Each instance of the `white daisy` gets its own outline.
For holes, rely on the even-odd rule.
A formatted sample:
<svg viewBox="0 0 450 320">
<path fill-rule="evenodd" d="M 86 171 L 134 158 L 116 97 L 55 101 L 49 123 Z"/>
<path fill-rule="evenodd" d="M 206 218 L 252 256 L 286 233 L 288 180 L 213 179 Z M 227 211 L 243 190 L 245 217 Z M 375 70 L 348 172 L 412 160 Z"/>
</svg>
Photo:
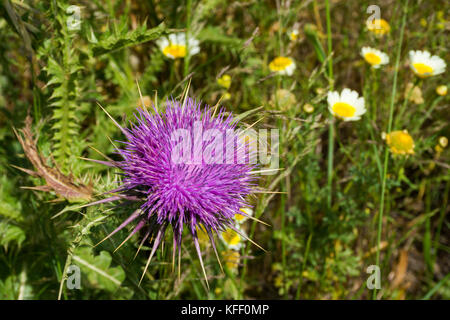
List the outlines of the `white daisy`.
<svg viewBox="0 0 450 320">
<path fill-rule="evenodd" d="M 327 97 L 328 107 L 329 111 L 336 117 L 343 119 L 345 121 L 352 121 L 359 120 L 360 118 L 366 111 L 364 104 L 364 98 L 359 96 L 357 92 L 349 89 L 345 88 L 340 94 L 336 91 L 329 92 Z"/>
<path fill-rule="evenodd" d="M 244 213 L 245 214 L 235 214 L 234 218 L 236 222 L 240 224 L 247 220 L 248 218 L 248 216 L 252 216 L 253 215 L 253 211 L 252 209 L 247 207 L 242 207 L 244 208 L 240 208 L 240 211 Z"/>
<path fill-rule="evenodd" d="M 294 71 L 296 66 L 292 58 L 279 56 L 270 62 L 269 67 L 269 68 L 272 72 L 276 72 L 281 75 L 286 75 L 290 76 L 292 75 Z"/>
<path fill-rule="evenodd" d="M 431 76 L 440 74 L 444 72 L 446 67 L 446 64 L 444 60 L 437 56 L 431 56 L 430 52 L 426 51 L 422 51 L 416 50 L 418 51 L 410 51 L 409 54 L 410 62 L 410 66 L 413 72 L 418 76 L 422 78 L 430 77 Z"/>
<path fill-rule="evenodd" d="M 198 40 L 190 36 L 186 44 L 186 33 L 177 33 L 175 34 L 171 34 L 166 38 L 160 38 L 157 43 L 164 55 L 172 59 L 183 58 L 188 54 L 191 56 L 196 54 L 200 51 L 199 42 Z"/>
<path fill-rule="evenodd" d="M 299 30 L 296 28 L 295 28 L 291 30 L 288 35 L 289 35 L 289 37 L 291 41 L 297 41 L 298 39 L 299 34 Z"/>
<path fill-rule="evenodd" d="M 241 235 L 232 229 L 227 227 L 225 230 L 219 233 L 220 238 L 229 249 L 238 250 L 242 247 L 244 239 Z"/>
<path fill-rule="evenodd" d="M 376 49 L 369 47 L 363 47 L 361 51 L 361 55 L 365 60 L 368 63 L 374 68 L 378 68 L 382 65 L 388 64 L 389 62 L 389 58 L 387 54 Z"/>
</svg>

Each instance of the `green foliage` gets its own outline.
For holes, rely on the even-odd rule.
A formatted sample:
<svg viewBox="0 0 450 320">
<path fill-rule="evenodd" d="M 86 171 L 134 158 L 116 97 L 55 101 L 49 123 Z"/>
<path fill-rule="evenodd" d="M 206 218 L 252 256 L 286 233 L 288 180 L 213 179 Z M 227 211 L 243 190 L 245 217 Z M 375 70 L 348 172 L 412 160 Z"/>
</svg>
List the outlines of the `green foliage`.
<svg viewBox="0 0 450 320">
<path fill-rule="evenodd" d="M 87 247 L 80 247 L 76 249 L 72 258 L 73 262 L 79 265 L 83 273 L 87 275 L 88 285 L 98 289 L 103 289 L 109 291 L 115 291 L 121 284 L 125 278 L 125 274 L 121 267 L 110 267 L 112 259 L 110 253 L 102 250 L 99 255 L 94 255 L 91 248 Z"/>
<path fill-rule="evenodd" d="M 133 46 L 159 38 L 165 33 L 166 29 L 163 23 L 154 28 L 148 29 L 144 21 L 144 24 L 131 31 L 128 31 L 128 27 L 126 23 L 123 23 L 121 27 L 112 29 L 113 31 L 108 30 L 102 34 L 100 39 L 92 38 L 91 41 L 95 43 L 92 47 L 92 52 L 94 56 L 98 56 L 107 53 Z"/>
<path fill-rule="evenodd" d="M 388 124 L 395 50 L 398 44 L 403 2 L 380 1 L 382 16 L 392 25 L 389 36 L 376 37 L 365 29 L 367 1 L 330 1 L 333 56 L 327 55 L 325 6 L 319 1 L 235 1 L 213 0 L 190 1 L 190 11 L 184 1 L 80 1 L 80 29 L 71 29 L 67 23 L 74 13 L 67 10 L 73 1 L 2 1 L 0 5 L 0 299 L 282 299 L 370 299 L 373 293 L 365 287 L 366 267 L 376 262 L 376 238 L 386 141 L 381 137 Z M 135 257 L 143 235 L 137 233 L 117 250 L 132 229 L 131 225 L 102 242 L 135 209 L 105 205 L 84 207 L 84 203 L 57 202 L 55 194 L 23 188 L 42 185 L 41 178 L 28 175 L 12 166 L 33 170 L 11 128 L 21 128 L 28 113 L 33 117 L 39 153 L 73 180 L 93 185 L 96 200 L 107 196 L 103 193 L 116 187 L 122 175 L 116 170 L 84 159 L 120 158 L 113 147 L 125 138 L 97 103 L 101 104 L 122 126 L 129 126 L 137 105 L 141 103 L 136 81 L 146 103 L 179 97 L 189 81 L 189 94 L 212 106 L 219 102 L 228 111 L 234 113 L 241 126 L 280 130 L 280 172 L 261 178 L 260 187 L 268 191 L 250 198 L 256 218 L 270 223 L 269 227 L 248 219 L 243 226 L 245 232 L 269 252 L 265 254 L 247 241 L 240 252 L 239 266 L 221 272 L 211 246 L 201 243 L 211 288 L 208 292 L 191 242 L 183 243 L 180 280 L 172 270 L 171 239 L 157 252 L 141 284 L 139 282 L 152 246 L 147 241 Z M 393 105 L 395 130 L 407 129 L 415 141 L 415 154 L 407 157 L 389 153 L 381 249 L 382 299 L 449 299 L 449 196 L 450 192 L 449 147 L 438 147 L 440 136 L 450 137 L 448 115 L 449 95 L 437 96 L 437 85 L 450 85 L 448 73 L 426 79 L 416 79 L 408 68 L 408 50 L 427 50 L 449 61 L 446 9 L 440 1 L 410 2 Z M 327 160 L 329 115 L 326 96 L 332 80 L 336 91 L 348 87 L 363 94 L 368 112 L 357 122 L 335 121 L 332 207 L 327 207 Z M 200 41 L 200 52 L 188 59 L 170 59 L 163 54 L 155 41 L 169 33 L 187 31 Z M 370 69 L 359 54 L 363 45 L 379 49 L 390 55 L 391 63 L 381 69 Z M 297 66 L 292 77 L 271 74 L 268 64 L 277 56 L 292 56 Z M 81 267 L 81 290 L 67 290 L 66 281 L 70 264 Z M 417 85 L 423 101 L 413 101 L 405 95 L 409 83 Z M 231 88 L 222 88 L 216 80 L 225 74 L 231 76 Z M 298 39 L 291 42 L 289 32 L 297 27 Z M 334 77 L 330 80 L 327 67 L 331 58 Z M 221 259 L 227 246 L 217 241 Z"/>
</svg>

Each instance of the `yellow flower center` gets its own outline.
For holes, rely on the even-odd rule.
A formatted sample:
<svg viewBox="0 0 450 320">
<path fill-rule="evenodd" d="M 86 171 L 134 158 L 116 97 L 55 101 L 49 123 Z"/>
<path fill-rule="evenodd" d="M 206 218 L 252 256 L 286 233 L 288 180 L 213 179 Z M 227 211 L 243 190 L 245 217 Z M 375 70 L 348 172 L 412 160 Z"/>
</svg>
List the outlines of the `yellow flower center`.
<svg viewBox="0 0 450 320">
<path fill-rule="evenodd" d="M 274 72 L 276 71 L 280 71 L 285 70 L 288 66 L 292 64 L 292 60 L 290 58 L 286 57 L 278 57 L 274 59 L 269 65 L 270 70 Z"/>
<path fill-rule="evenodd" d="M 424 77 L 431 76 L 433 71 L 433 68 L 425 64 L 421 63 L 414 63 L 413 66 L 416 72 L 420 77 Z"/>
<path fill-rule="evenodd" d="M 356 110 L 354 107 L 344 102 L 338 102 L 334 104 L 332 108 L 334 113 L 338 116 L 344 118 L 352 117 L 355 114 Z"/>
<path fill-rule="evenodd" d="M 372 65 L 377 65 L 381 63 L 381 58 L 377 55 L 375 53 L 369 52 L 367 53 L 366 53 L 364 57 L 367 62 Z"/>
<path fill-rule="evenodd" d="M 413 66 L 416 71 L 417 75 L 420 77 L 427 77 L 431 76 L 433 72 L 433 68 L 423 63 L 417 62 L 418 63 L 414 63 Z"/>
<path fill-rule="evenodd" d="M 239 222 L 243 221 L 246 217 L 240 214 L 235 214 L 234 219 L 235 217 L 235 220 Z"/>
<path fill-rule="evenodd" d="M 229 228 L 227 228 L 223 233 L 222 231 L 222 236 L 225 242 L 229 244 L 230 245 L 236 245 L 240 243 L 241 239 L 238 233 L 237 233 L 233 230 Z"/>
<path fill-rule="evenodd" d="M 412 154 L 414 153 L 413 148 L 414 150 L 414 142 L 411 136 L 405 131 L 394 131 L 386 135 L 386 141 L 391 151 L 392 152 L 396 154 Z"/>
<path fill-rule="evenodd" d="M 163 54 L 167 56 L 173 57 L 174 59 L 178 58 L 182 58 L 186 56 L 186 46 L 184 45 L 175 44 L 171 44 L 169 45 L 163 49 Z"/>
</svg>

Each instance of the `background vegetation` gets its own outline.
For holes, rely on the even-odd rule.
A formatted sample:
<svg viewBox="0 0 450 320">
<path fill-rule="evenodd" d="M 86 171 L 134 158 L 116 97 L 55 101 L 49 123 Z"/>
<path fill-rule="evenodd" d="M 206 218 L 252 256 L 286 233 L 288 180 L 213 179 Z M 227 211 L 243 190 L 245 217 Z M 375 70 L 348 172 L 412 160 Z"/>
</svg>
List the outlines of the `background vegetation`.
<svg viewBox="0 0 450 320">
<path fill-rule="evenodd" d="M 450 187 L 449 148 L 437 148 L 439 136 L 450 137 L 449 116 L 449 96 L 439 96 L 435 90 L 438 85 L 450 85 L 447 73 L 418 82 L 407 65 L 408 50 L 427 50 L 448 61 L 448 1 L 404 1 L 330 1 L 332 56 L 328 55 L 326 1 L 297 1 L 151 0 L 141 1 L 81 0 L 75 1 L 1 0 L 0 15 L 0 299 L 69 299 L 299 299 L 373 299 L 366 285 L 366 268 L 376 262 L 378 225 L 385 145 L 381 134 L 387 130 L 391 97 L 394 104 L 393 130 L 407 129 L 415 141 L 415 154 L 407 157 L 389 155 L 380 247 L 381 289 L 375 294 L 378 299 L 450 299 L 449 191 Z M 80 205 L 99 198 L 113 186 L 115 171 L 80 158 L 104 159 L 95 150 L 116 158 L 112 142 L 124 138 L 96 101 L 124 125 L 140 102 L 136 79 L 147 102 L 180 96 L 190 79 L 190 95 L 210 105 L 221 104 L 236 115 L 251 111 L 243 121 L 249 124 L 261 119 L 256 128 L 280 128 L 281 137 L 281 172 L 262 178 L 261 185 L 275 193 L 258 194 L 252 199 L 257 217 L 269 223 L 269 227 L 247 220 L 243 228 L 267 253 L 246 242 L 241 250 L 237 268 L 228 257 L 226 272 L 222 275 L 212 249 L 204 250 L 211 289 L 207 291 L 191 242 L 184 243 L 180 281 L 171 270 L 171 250 L 159 250 L 142 284 L 138 285 L 149 252 L 146 245 L 134 260 L 140 240 L 138 234 L 113 253 L 129 232 L 123 231 L 93 248 L 129 214 L 127 208 L 104 205 L 78 209 Z M 334 166 L 328 167 L 329 118 L 325 96 L 331 85 L 339 91 L 348 86 L 364 95 L 368 111 L 359 122 L 334 121 Z M 200 41 L 200 53 L 188 59 L 167 60 L 154 41 L 175 30 L 187 30 Z M 39 156 L 47 170 L 35 177 L 13 166 L 34 170 L 12 128 L 22 129 L 29 113 Z M 382 17 L 390 23 L 391 31 L 386 37 L 375 37 L 366 30 L 367 6 L 379 4 Z M 371 70 L 360 56 L 360 48 L 367 45 L 387 52 L 392 60 L 385 68 Z M 297 66 L 293 76 L 272 76 L 267 64 L 279 54 L 293 57 Z M 43 186 L 52 175 L 80 194 L 77 200 L 66 201 L 55 189 L 32 190 L 20 188 Z M 80 265 L 82 273 L 81 290 L 68 290 L 62 281 L 70 264 Z M 81 30 L 70 30 L 66 22 L 74 15 L 66 10 L 71 5 L 81 6 Z M 396 51 L 401 45 L 396 92 L 392 92 Z M 216 82 L 224 73 L 232 76 L 229 90 Z M 297 26 L 299 39 L 292 41 L 288 32 Z M 402 43 L 400 36 L 405 7 L 407 12 Z M 332 170 L 332 189 L 328 187 L 327 167 Z M 413 94 L 407 94 L 412 83 L 419 87 Z M 327 67 L 332 61 L 333 74 Z"/>
</svg>

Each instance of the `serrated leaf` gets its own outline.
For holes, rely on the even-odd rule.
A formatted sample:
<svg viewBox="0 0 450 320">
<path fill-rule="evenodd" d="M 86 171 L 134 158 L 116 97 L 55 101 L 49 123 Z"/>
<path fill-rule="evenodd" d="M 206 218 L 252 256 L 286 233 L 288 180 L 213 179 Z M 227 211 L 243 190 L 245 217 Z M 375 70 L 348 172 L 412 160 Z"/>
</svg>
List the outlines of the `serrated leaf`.
<svg viewBox="0 0 450 320">
<path fill-rule="evenodd" d="M 7 247 L 9 243 L 14 242 L 16 242 L 19 247 L 26 238 L 25 232 L 19 227 L 15 225 L 9 224 L 5 222 L 0 222 L 0 245 L 3 246 Z"/>
<path fill-rule="evenodd" d="M 128 47 L 160 38 L 164 33 L 166 29 L 164 23 L 160 23 L 157 27 L 149 29 L 146 28 L 145 25 L 134 30 L 124 33 L 114 34 L 110 34 L 100 40 L 93 46 L 92 50 L 94 56 L 98 56 L 103 54 L 108 53 Z"/>
<path fill-rule="evenodd" d="M 88 247 L 80 247 L 75 250 L 73 257 L 73 262 L 77 264 L 85 275 L 87 275 L 88 281 L 92 286 L 109 291 L 115 291 L 121 284 L 125 278 L 125 272 L 120 266 L 114 267 L 110 267 L 112 259 L 108 251 L 101 251 L 99 255 L 94 256 L 92 249 Z"/>
</svg>

